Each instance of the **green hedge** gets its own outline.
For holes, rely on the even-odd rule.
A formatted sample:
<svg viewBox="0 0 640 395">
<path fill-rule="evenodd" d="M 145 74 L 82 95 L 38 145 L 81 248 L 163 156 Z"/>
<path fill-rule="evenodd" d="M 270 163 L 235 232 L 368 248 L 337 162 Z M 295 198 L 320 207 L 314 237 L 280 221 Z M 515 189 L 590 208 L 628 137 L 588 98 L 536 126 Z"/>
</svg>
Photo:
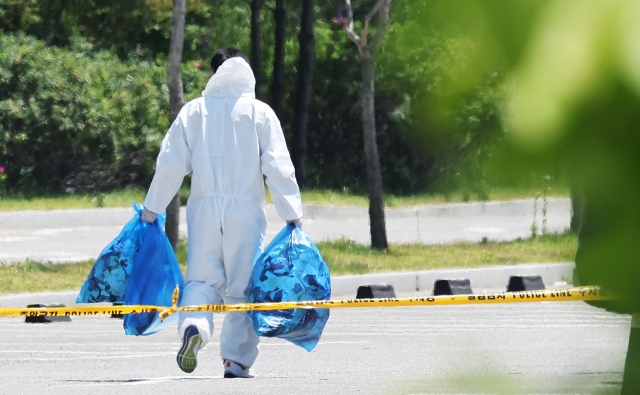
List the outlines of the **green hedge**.
<svg viewBox="0 0 640 395">
<path fill-rule="evenodd" d="M 4 194 L 54 194 L 66 191 L 94 192 L 132 185 L 146 187 L 151 177 L 159 143 L 168 125 L 168 93 L 163 55 L 153 59 L 133 53 L 125 62 L 113 52 L 99 50 L 80 38 L 73 39 L 68 47 L 45 47 L 43 42 L 29 36 L 0 33 L 0 166 L 5 168 Z M 500 95 L 499 79 L 487 72 L 487 81 L 476 81 L 471 94 L 450 96 L 442 86 L 467 71 L 467 57 L 473 55 L 472 45 L 462 38 L 447 40 L 411 29 L 421 45 L 403 41 L 399 27 L 388 35 L 378 60 L 376 84 L 376 114 L 377 138 L 385 189 L 396 194 L 410 194 L 427 190 L 469 189 L 483 191 L 484 163 L 502 137 L 502 128 L 497 122 L 495 105 Z M 317 54 L 314 63 L 313 95 L 307 140 L 307 187 L 365 192 L 367 183 L 364 161 L 360 97 L 361 73 L 357 51 L 345 34 L 321 24 L 316 29 Z M 210 75 L 189 61 L 181 67 L 187 100 L 199 95 Z M 286 136 L 290 140 L 295 96 L 295 78 L 288 78 L 286 85 L 288 95 L 282 120 Z M 296 76 L 296 44 L 288 41 L 287 75 Z"/>
<path fill-rule="evenodd" d="M 30 194 L 53 193 L 68 191 L 88 192 L 133 184 L 146 184 L 153 170 L 154 159 L 159 144 L 168 126 L 168 92 L 164 65 L 134 60 L 122 62 L 114 54 L 103 51 L 94 51 L 91 45 L 83 41 L 75 41 L 70 49 L 44 46 L 43 42 L 24 35 L 0 35 L 0 166 L 4 166 L 7 177 L 4 192 Z M 185 69 L 185 87 L 201 87 L 206 76 L 194 67 Z"/>
</svg>

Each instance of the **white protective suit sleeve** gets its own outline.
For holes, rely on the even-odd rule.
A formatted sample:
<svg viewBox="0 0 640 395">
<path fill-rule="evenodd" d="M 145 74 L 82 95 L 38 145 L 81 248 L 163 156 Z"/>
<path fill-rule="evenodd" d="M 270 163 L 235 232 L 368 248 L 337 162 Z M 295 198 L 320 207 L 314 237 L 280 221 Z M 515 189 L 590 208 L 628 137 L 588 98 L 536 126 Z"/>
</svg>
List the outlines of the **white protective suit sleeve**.
<svg viewBox="0 0 640 395">
<path fill-rule="evenodd" d="M 303 217 L 301 197 L 298 185 L 295 176 L 295 170 L 289 154 L 279 120 L 272 111 L 266 117 L 259 139 L 262 171 L 266 178 L 266 183 L 270 192 L 272 200 L 279 215 L 282 219 L 286 221 L 298 219 Z"/>
<path fill-rule="evenodd" d="M 189 174 L 192 170 L 191 163 L 191 152 L 188 146 L 185 131 L 188 126 L 190 108 L 185 104 L 164 138 L 157 158 L 155 174 L 145 200 L 144 204 L 147 209 L 155 213 L 163 213 L 181 186 L 185 175 Z"/>
</svg>

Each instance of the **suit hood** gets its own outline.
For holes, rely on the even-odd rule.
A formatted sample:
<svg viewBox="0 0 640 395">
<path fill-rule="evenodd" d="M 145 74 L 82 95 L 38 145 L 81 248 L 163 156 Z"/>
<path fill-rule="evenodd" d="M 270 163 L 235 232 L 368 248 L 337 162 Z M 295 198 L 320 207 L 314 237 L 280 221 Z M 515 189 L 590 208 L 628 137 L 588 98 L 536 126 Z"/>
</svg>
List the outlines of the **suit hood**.
<svg viewBox="0 0 640 395">
<path fill-rule="evenodd" d="M 224 61 L 207 83 L 206 88 L 202 92 L 202 96 L 223 97 L 250 97 L 255 98 L 255 78 L 249 65 L 243 58 L 235 57 Z"/>
</svg>

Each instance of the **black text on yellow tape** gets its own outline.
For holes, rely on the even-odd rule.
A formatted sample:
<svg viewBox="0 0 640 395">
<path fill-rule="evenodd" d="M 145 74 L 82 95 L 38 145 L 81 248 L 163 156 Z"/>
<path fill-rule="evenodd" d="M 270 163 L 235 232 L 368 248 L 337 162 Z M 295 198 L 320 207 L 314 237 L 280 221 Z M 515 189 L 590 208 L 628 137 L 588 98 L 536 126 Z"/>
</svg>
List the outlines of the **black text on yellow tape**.
<svg viewBox="0 0 640 395">
<path fill-rule="evenodd" d="M 593 301 L 611 299 L 598 287 L 587 286 L 570 288 L 533 291 L 490 293 L 474 295 L 432 296 L 408 298 L 355 299 L 268 303 L 251 303 L 220 305 L 209 305 L 177 307 L 177 288 L 174 292 L 172 307 L 138 305 L 130 306 L 79 306 L 48 308 L 0 308 L 0 316 L 82 316 L 124 314 L 135 314 L 159 312 L 162 320 L 178 311 L 187 312 L 232 312 L 282 310 L 301 308 L 305 309 L 318 308 L 347 308 L 421 306 L 490 304 L 574 301 Z"/>
<path fill-rule="evenodd" d="M 300 308 L 347 308 L 380 307 L 455 305 L 513 303 L 525 303 L 546 301 L 550 302 L 563 301 L 583 301 L 604 300 L 609 298 L 597 287 L 577 287 L 572 288 L 532 291 L 493 293 L 474 295 L 432 296 L 409 298 L 354 299 L 339 300 L 290 302 L 268 303 L 253 303 L 222 305 L 208 305 L 179 307 L 177 311 L 190 312 L 200 312 L 204 311 L 221 312 L 259 311 L 282 310 Z"/>
<path fill-rule="evenodd" d="M 150 306 L 137 305 L 135 306 L 78 306 L 66 307 L 44 308 L 0 308 L 0 316 L 28 316 L 32 317 L 39 316 L 83 316 L 100 315 L 123 314 L 137 314 L 154 312 L 158 312 L 167 309 L 166 307 Z"/>
</svg>

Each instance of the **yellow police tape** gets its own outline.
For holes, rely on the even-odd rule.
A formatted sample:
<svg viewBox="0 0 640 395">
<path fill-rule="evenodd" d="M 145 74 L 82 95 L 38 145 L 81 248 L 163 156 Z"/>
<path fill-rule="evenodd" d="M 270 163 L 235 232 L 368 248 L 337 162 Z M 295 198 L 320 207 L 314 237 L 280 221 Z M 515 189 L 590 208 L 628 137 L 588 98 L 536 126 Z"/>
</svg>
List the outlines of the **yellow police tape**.
<svg viewBox="0 0 640 395">
<path fill-rule="evenodd" d="M 205 311 L 218 312 L 234 312 L 280 310 L 299 308 L 341 308 L 423 306 L 514 303 L 577 301 L 593 301 L 610 299 L 599 287 L 589 286 L 533 291 L 489 293 L 474 295 L 433 296 L 402 298 L 361 299 L 333 300 L 269 303 L 249 303 L 222 305 L 206 305 L 177 307 L 178 287 L 173 293 L 173 306 L 167 307 L 142 305 L 120 306 L 92 306 L 82 305 L 69 307 L 45 308 L 0 308 L 0 316 L 77 316 L 123 314 L 136 314 L 158 312 L 163 320 L 176 312 L 201 312 Z"/>
</svg>

